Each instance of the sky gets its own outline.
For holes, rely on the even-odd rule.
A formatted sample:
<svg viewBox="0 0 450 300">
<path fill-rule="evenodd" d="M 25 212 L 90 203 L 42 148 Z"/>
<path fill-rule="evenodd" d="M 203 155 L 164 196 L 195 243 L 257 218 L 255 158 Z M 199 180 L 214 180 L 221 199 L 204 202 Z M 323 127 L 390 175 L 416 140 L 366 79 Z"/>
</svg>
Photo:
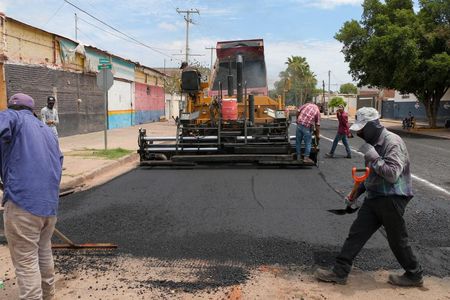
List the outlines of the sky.
<svg viewBox="0 0 450 300">
<path fill-rule="evenodd" d="M 341 84 L 352 81 L 347 64 L 341 51 L 342 45 L 333 38 L 345 22 L 352 19 L 360 20 L 362 12 L 361 0 L 172 0 L 128 0 L 124 1 L 102 0 L 68 0 L 75 5 L 115 28 L 149 47 L 145 47 L 124 37 L 62 0 L 0 0 L 0 10 L 10 17 L 39 28 L 70 38 L 75 40 L 75 12 L 78 17 L 78 39 L 81 43 L 94 46 L 120 56 L 154 68 L 163 67 L 178 67 L 184 58 L 186 33 L 186 23 L 182 14 L 177 13 L 177 9 L 182 10 L 198 9 L 199 14 L 191 14 L 194 24 L 190 24 L 189 37 L 189 46 L 192 60 L 196 60 L 209 68 L 211 57 L 211 51 L 205 48 L 214 47 L 218 41 L 262 38 L 264 41 L 269 87 L 277 80 L 280 72 L 285 70 L 287 58 L 293 56 L 305 56 L 320 85 L 324 81 L 328 86 L 328 71 L 331 71 L 330 82 L 332 90 L 337 90 Z"/>
</svg>

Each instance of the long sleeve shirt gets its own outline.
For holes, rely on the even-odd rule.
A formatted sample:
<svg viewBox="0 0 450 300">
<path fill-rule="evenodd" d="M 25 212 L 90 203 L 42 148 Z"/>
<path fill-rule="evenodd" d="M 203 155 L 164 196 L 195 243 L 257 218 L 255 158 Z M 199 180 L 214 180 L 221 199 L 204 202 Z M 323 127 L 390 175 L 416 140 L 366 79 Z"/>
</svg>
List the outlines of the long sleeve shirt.
<svg viewBox="0 0 450 300">
<path fill-rule="evenodd" d="M 57 127 L 59 123 L 59 117 L 56 108 L 50 109 L 47 107 L 45 107 L 41 109 L 41 119 L 44 123 L 45 124 L 50 127 L 55 135 L 58 136 Z"/>
<path fill-rule="evenodd" d="M 349 131 L 348 116 L 346 112 L 341 112 L 343 113 L 338 113 L 337 116 L 339 125 L 338 126 L 338 134 L 347 135 L 348 135 Z"/>
<path fill-rule="evenodd" d="M 374 147 L 376 151 L 370 152 L 365 155 L 366 164 L 370 168 L 371 172 L 367 179 L 361 184 L 356 195 L 360 195 L 366 190 L 368 199 L 384 196 L 390 196 L 394 195 L 412 198 L 413 194 L 409 155 L 404 141 L 397 135 L 384 129 L 379 138 L 378 142 Z"/>
<path fill-rule="evenodd" d="M 2 205 L 7 201 L 11 201 L 21 208 L 37 216 L 55 216 L 57 212 L 59 196 L 59 187 L 61 178 L 63 157 L 57 139 L 49 128 L 33 115 L 30 111 L 24 110 L 19 111 L 8 109 L 0 113 L 0 176 L 4 186 Z"/>
</svg>

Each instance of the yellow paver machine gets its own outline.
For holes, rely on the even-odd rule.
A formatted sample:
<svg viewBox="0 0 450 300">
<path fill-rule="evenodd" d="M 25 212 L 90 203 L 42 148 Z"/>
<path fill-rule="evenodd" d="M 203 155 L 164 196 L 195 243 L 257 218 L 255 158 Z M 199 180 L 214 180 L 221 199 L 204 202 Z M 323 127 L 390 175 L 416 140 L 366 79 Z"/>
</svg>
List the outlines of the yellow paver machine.
<svg viewBox="0 0 450 300">
<path fill-rule="evenodd" d="M 201 73 L 195 68 L 186 65 L 181 71 L 181 90 L 183 107 L 177 120 L 177 134 L 173 137 L 160 137 L 148 135 L 145 129 L 140 129 L 138 141 L 141 165 L 147 166 L 217 164 L 254 164 L 268 166 L 291 166 L 300 167 L 305 165 L 295 154 L 295 136 L 289 136 L 290 121 L 282 96 L 275 100 L 268 97 L 268 90 L 263 39 L 217 42 L 217 59 L 209 81 L 203 83 Z M 310 157 L 317 164 L 318 142 L 313 140 L 313 147 Z"/>
</svg>

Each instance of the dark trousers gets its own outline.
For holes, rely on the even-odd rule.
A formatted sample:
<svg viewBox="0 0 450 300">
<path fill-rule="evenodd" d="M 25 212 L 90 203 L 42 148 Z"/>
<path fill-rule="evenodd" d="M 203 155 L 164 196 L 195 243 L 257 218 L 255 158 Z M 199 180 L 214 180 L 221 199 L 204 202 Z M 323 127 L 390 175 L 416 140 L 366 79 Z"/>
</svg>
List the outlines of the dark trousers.
<svg viewBox="0 0 450 300">
<path fill-rule="evenodd" d="M 410 200 L 405 197 L 393 196 L 388 197 L 382 197 L 365 200 L 359 211 L 356 219 L 351 226 L 349 234 L 344 244 L 340 253 L 336 259 L 336 263 L 334 267 L 334 272 L 339 276 L 346 277 L 351 270 L 353 261 L 370 237 L 383 225 L 386 231 L 388 243 L 397 260 L 406 272 L 406 275 L 412 279 L 418 279 L 422 277 L 422 269 L 408 242 L 408 237 L 404 219 L 403 218 L 406 206 Z"/>
</svg>

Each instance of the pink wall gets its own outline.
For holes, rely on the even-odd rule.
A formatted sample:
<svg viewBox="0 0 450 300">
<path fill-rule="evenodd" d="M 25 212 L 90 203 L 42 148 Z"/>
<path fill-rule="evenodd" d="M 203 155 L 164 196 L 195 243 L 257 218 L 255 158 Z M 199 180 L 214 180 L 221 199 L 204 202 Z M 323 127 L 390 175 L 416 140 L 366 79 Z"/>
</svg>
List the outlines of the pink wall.
<svg viewBox="0 0 450 300">
<path fill-rule="evenodd" d="M 140 83 L 135 83 L 135 111 L 143 111 L 164 110 L 165 105 L 164 98 L 164 89 L 161 87 L 148 85 Z M 149 94 L 147 88 L 150 88 Z"/>
</svg>

